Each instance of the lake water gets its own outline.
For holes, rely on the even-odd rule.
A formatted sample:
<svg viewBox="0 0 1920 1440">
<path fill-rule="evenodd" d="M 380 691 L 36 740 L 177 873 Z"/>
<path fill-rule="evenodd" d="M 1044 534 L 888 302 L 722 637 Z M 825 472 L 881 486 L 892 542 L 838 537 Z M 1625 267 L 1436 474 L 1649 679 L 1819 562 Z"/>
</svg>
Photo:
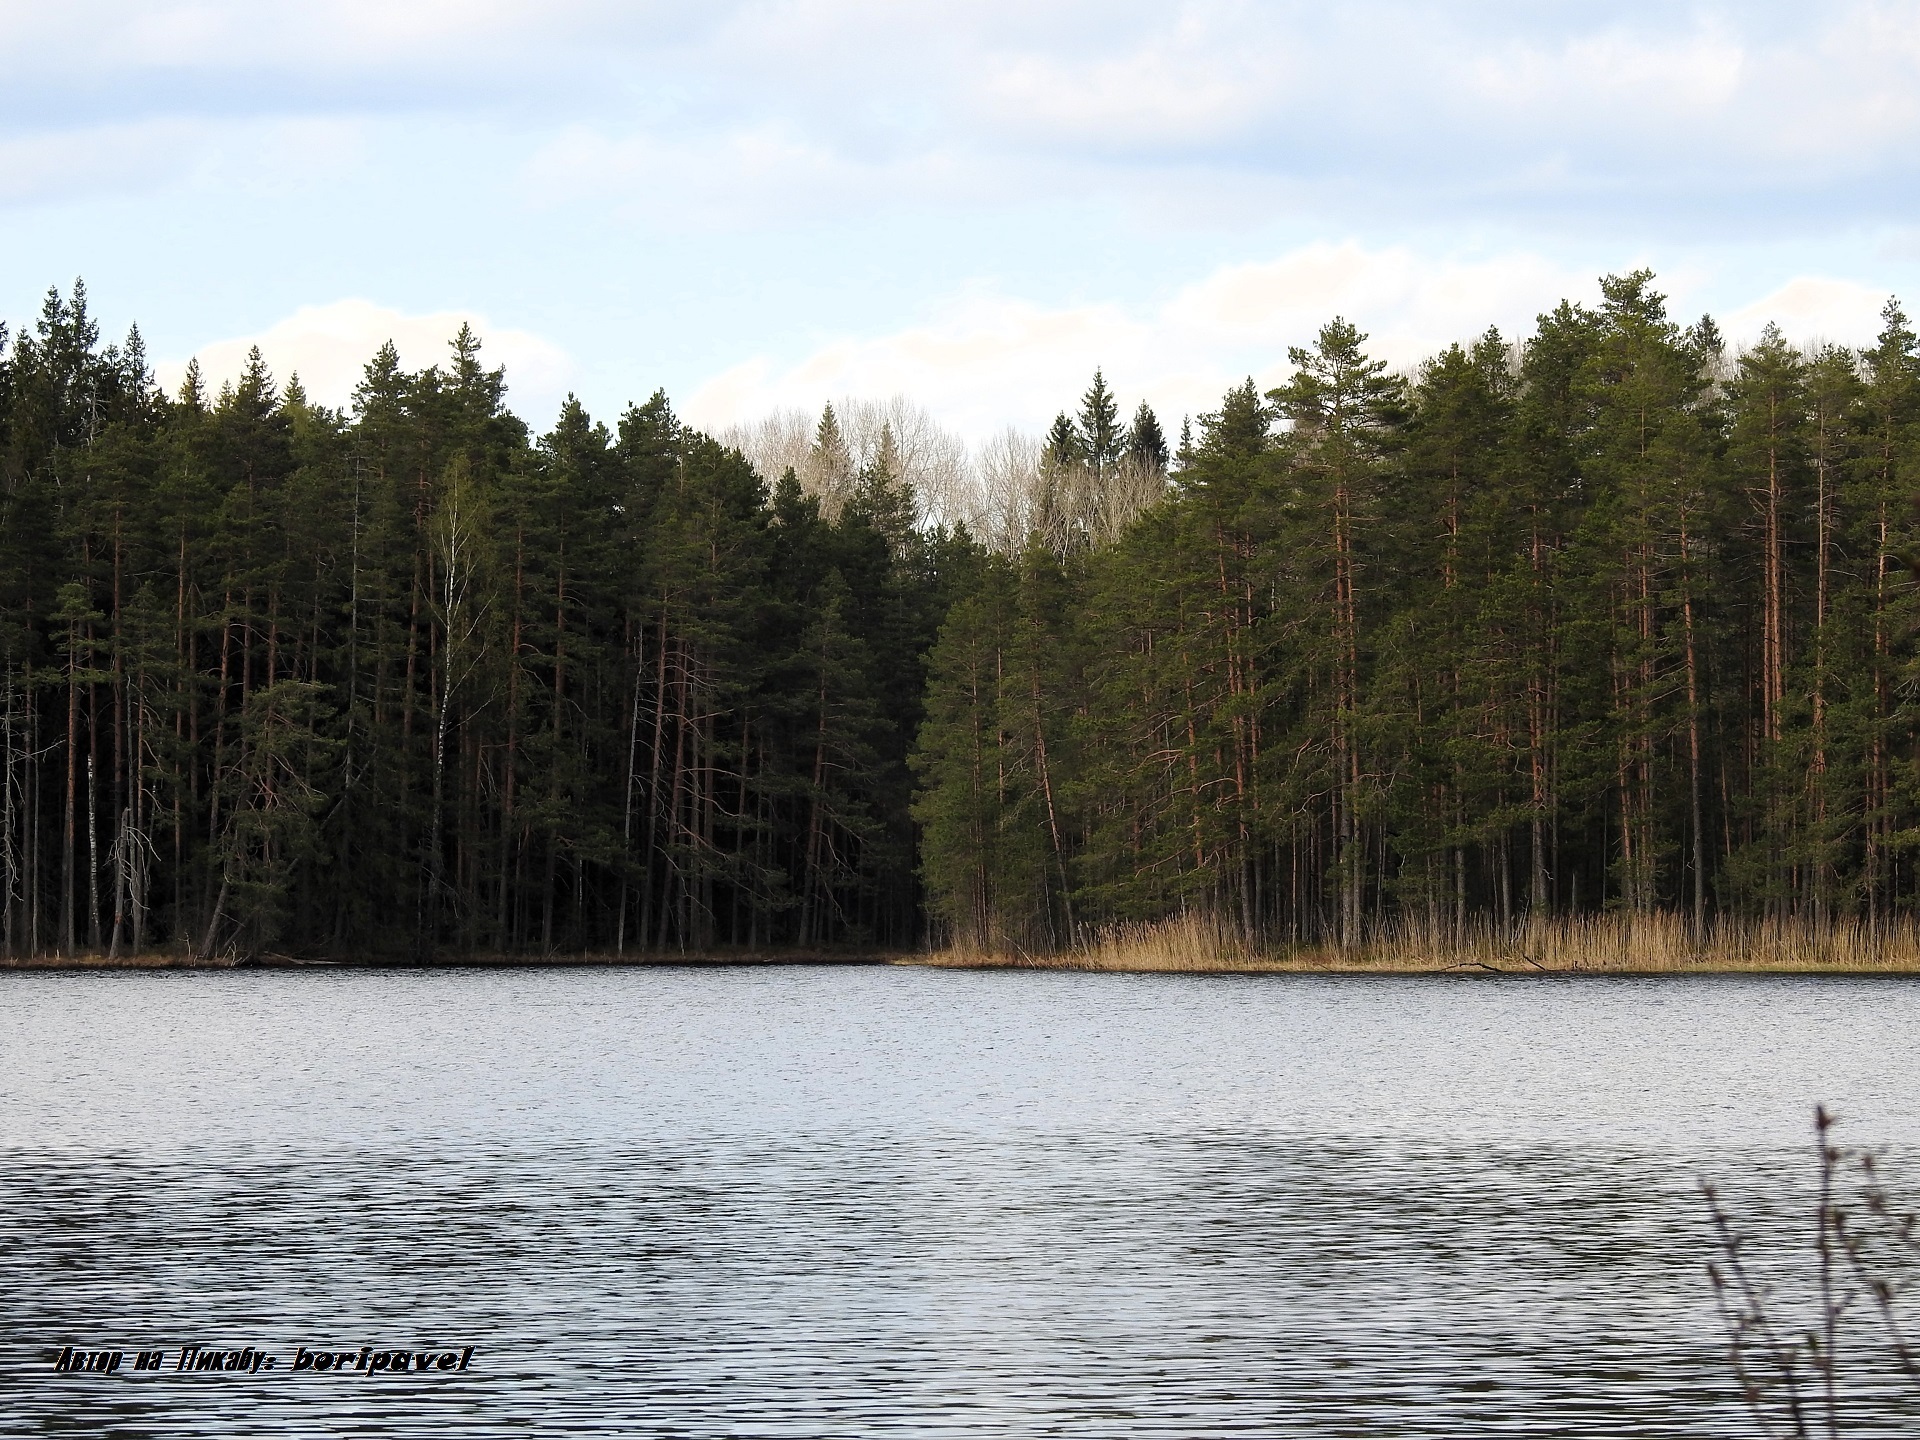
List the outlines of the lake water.
<svg viewBox="0 0 1920 1440">
<path fill-rule="evenodd" d="M 1478 980 L 692 967 L 0 975 L 0 1434 L 883 1436 L 1738 1436 L 1752 1433 L 1726 1372 L 1697 1178 L 1720 1179 L 1770 1274 L 1804 1252 L 1812 1106 L 1825 1100 L 1844 1116 L 1843 1138 L 1887 1146 L 1896 1171 L 1920 1150 L 1920 987 L 1899 979 Z M 55 1374 L 60 1347 L 169 1350 L 188 1344 L 272 1352 L 281 1368 L 256 1374 Z M 296 1349 L 362 1349 L 475 1346 L 467 1371 L 419 1376 L 288 1373 Z M 1863 1394 L 1850 1435 L 1912 1433 L 1920 1412 Z"/>
</svg>

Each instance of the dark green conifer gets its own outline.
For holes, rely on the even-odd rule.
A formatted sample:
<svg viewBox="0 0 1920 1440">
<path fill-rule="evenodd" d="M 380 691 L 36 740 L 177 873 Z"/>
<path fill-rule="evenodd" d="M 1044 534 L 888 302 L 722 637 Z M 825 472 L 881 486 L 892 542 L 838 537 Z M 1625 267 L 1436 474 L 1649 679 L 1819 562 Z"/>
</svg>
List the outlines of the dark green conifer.
<svg viewBox="0 0 1920 1440">
<path fill-rule="evenodd" d="M 1164 473 L 1168 467 L 1170 456 L 1166 441 L 1156 416 L 1148 403 L 1142 400 L 1125 436 L 1125 455 L 1135 464 L 1144 469 Z"/>
</svg>

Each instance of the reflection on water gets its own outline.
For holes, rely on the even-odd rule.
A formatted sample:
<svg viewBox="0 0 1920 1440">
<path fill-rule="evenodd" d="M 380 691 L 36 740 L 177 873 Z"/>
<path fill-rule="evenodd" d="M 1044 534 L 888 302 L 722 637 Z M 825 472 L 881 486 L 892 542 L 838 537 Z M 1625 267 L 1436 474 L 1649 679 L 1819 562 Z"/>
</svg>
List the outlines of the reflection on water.
<svg viewBox="0 0 1920 1440">
<path fill-rule="evenodd" d="M 0 983 L 0 1396 L 4 1433 L 863 1435 L 1743 1436 L 1707 1288 L 1696 1173 L 1726 1176 L 1774 1241 L 1798 1221 L 1806 1121 L 1814 1097 L 1838 1103 L 1859 1137 L 1911 1144 L 1918 1008 L 1899 982 L 1738 981 L 1646 986 L 976 975 L 813 970 L 16 977 Z M 183 1341 L 236 1347 L 478 1346 L 469 1374 L 402 1381 L 357 1376 L 53 1375 L 61 1344 L 177 1348 Z M 1867 1397 L 1852 1435 L 1904 1433 L 1890 1404 Z"/>
</svg>

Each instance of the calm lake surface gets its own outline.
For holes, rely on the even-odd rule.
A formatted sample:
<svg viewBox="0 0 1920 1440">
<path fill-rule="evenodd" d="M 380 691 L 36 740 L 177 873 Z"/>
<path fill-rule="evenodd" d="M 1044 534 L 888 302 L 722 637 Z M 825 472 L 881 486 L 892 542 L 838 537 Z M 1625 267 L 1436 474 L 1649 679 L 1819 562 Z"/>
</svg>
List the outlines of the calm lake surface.
<svg viewBox="0 0 1920 1440">
<path fill-rule="evenodd" d="M 1726 1375 L 1697 1178 L 1719 1179 L 1770 1267 L 1805 1250 L 1813 1104 L 1830 1103 L 1853 1141 L 1885 1146 L 1898 1174 L 1920 1153 L 1920 985 L 1897 979 L 1492 980 L 1154 976 L 799 967 L 0 974 L 0 1433 L 756 1436 L 1737 1436 L 1753 1434 Z M 175 1349 L 264 1347 L 284 1368 L 255 1375 L 55 1375 L 60 1346 Z M 405 1378 L 286 1373 L 298 1347 L 477 1346 L 468 1373 Z M 1911 1434 L 1920 1415 L 1866 1394 L 1849 1435 Z"/>
</svg>

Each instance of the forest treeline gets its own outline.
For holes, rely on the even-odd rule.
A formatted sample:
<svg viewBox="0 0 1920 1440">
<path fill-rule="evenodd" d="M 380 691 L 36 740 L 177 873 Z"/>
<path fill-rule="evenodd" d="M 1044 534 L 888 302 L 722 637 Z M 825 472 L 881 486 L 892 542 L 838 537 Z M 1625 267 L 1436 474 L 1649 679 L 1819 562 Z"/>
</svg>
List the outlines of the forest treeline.
<svg viewBox="0 0 1920 1440">
<path fill-rule="evenodd" d="M 1491 331 L 1400 377 L 1366 355 L 1361 333 L 1337 320 L 1292 354 L 1285 384 L 1235 388 L 1178 448 L 1168 492 L 1106 546 L 1030 546 L 988 562 L 978 588 L 958 599 L 933 655 L 919 766 L 924 871 L 939 914 L 963 944 L 1004 951 L 1071 946 L 1110 923 L 1196 914 L 1258 942 L 1357 946 L 1395 924 L 1443 939 L 1568 913 L 1677 911 L 1699 931 L 1716 916 L 1873 924 L 1914 905 L 1919 837 L 1912 556 L 1920 357 L 1906 316 L 1890 302 L 1874 347 L 1796 349 L 1771 328 L 1744 354 L 1730 355 L 1713 321 L 1676 325 L 1645 272 L 1605 279 L 1597 308 L 1562 303 L 1517 344 Z"/>
<path fill-rule="evenodd" d="M 213 395 L 193 367 L 175 396 L 156 390 L 138 334 L 104 346 L 78 285 L 0 348 L 0 944 L 11 954 L 94 949 L 409 954 L 957 944 L 1034 953 L 1081 943 L 1111 923 L 1200 914 L 1259 943 L 1350 944 L 1413 917 L 1437 934 L 1596 911 L 1876 921 L 1912 908 L 1916 887 L 1914 477 L 1920 346 L 1896 304 L 1872 349 L 1797 348 L 1773 331 L 1734 356 L 1710 321 L 1676 325 L 1647 274 L 1607 278 L 1598 307 L 1562 304 L 1517 343 L 1492 332 L 1397 376 L 1344 320 L 1327 324 L 1271 391 L 1245 382 L 1171 441 L 1144 404 L 1128 417 L 1101 377 L 1038 443 L 1004 443 L 969 492 L 949 453 L 890 410 L 713 439 L 682 423 L 659 392 L 605 425 L 570 400 L 543 436 L 505 408 L 505 379 L 464 329 L 443 364 L 410 373 L 383 347 L 343 412 L 318 405 L 260 358 Z"/>
<path fill-rule="evenodd" d="M 912 943 L 922 929 L 908 763 L 924 686 L 922 663 L 956 588 L 971 589 L 982 555 L 966 538 L 922 528 L 884 443 L 835 496 L 831 523 L 790 473 L 768 484 L 740 454 L 683 425 L 660 393 L 607 426 L 571 402 L 539 438 L 504 407 L 505 382 L 463 328 L 446 363 L 409 374 L 389 344 L 371 360 L 345 414 L 310 403 L 294 378 L 280 389 L 257 351 L 240 379 L 209 396 L 193 368 L 175 398 L 155 391 L 138 334 L 104 347 L 78 286 L 7 347 L 0 379 L 0 938 L 11 952 L 185 948 L 201 954 L 282 950 L 406 954 Z"/>
</svg>

